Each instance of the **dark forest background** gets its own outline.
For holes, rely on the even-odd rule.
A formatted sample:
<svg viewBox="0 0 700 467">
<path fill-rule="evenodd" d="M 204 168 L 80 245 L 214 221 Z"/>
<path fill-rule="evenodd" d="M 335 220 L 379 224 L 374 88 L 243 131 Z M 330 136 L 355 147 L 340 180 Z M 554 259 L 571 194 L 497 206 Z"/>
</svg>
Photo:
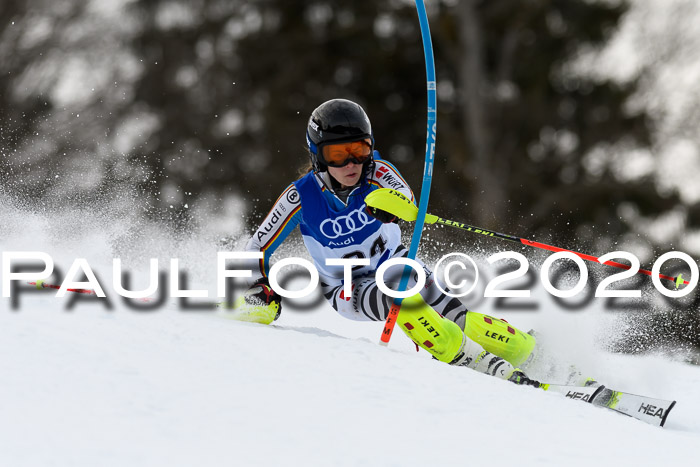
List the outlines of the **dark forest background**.
<svg viewBox="0 0 700 467">
<path fill-rule="evenodd" d="M 371 119 L 381 155 L 395 163 L 416 190 L 420 187 L 425 144 L 425 64 L 414 3 L 409 1 L 185 0 L 80 1 L 76 0 L 2 0 L 0 7 L 0 177 L 4 194 L 55 207 L 82 200 L 111 201 L 123 187 L 136 192 L 145 216 L 164 220 L 183 232 L 198 221 L 192 208 L 199 203 L 215 211 L 232 199 L 244 199 L 248 226 L 252 229 L 306 159 L 304 133 L 309 112 L 328 98 L 343 97 L 361 102 Z M 582 52 L 606 45 L 629 6 L 626 2 L 559 0 L 445 0 L 428 2 L 438 81 L 437 154 L 430 211 L 446 217 L 583 251 L 609 252 L 629 242 L 645 264 L 672 247 L 684 233 L 670 229 L 666 236 L 645 236 L 639 221 L 680 209 L 692 213 L 674 190 L 658 190 L 650 176 L 628 177 L 611 163 L 613 155 L 651 147 L 650 119 L 643 109 L 626 105 L 638 82 L 634 80 L 621 84 L 576 71 L 570 65 Z M 699 228 L 700 216 L 690 216 L 686 228 Z"/>
</svg>

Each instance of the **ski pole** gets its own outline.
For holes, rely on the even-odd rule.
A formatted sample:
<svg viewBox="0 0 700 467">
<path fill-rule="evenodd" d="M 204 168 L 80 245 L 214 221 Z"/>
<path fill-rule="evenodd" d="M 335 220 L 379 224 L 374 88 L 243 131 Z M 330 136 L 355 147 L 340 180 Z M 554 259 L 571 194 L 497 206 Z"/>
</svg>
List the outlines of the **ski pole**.
<svg viewBox="0 0 700 467">
<path fill-rule="evenodd" d="M 56 289 L 60 289 L 60 285 L 48 284 L 43 281 L 43 280 L 39 280 L 35 282 L 27 282 L 28 285 L 34 286 L 38 289 L 47 288 Z M 65 291 L 70 292 L 92 295 L 95 295 L 95 291 L 88 289 L 69 288 Z"/>
<path fill-rule="evenodd" d="M 61 286 L 54 284 L 48 284 L 41 280 L 35 281 L 37 282 L 31 281 L 27 282 L 27 284 L 35 287 L 38 289 L 48 288 L 58 290 Z M 65 290 L 68 292 L 84 294 L 89 295 L 96 295 L 95 291 L 90 289 L 68 288 Z M 153 298 L 147 297 L 142 298 L 137 298 L 132 300 L 134 300 L 147 303 L 153 301 Z"/>
<path fill-rule="evenodd" d="M 445 225 L 488 237 L 492 237 L 554 252 L 570 252 L 585 260 L 600 264 L 597 257 L 582 253 L 507 234 L 501 233 L 467 224 L 442 218 L 431 214 L 425 214 L 425 224 L 438 224 Z M 398 191 L 386 188 L 381 188 L 370 193 L 365 199 L 367 205 L 389 212 L 406 221 L 412 221 L 416 219 L 417 209 L 413 202 Z M 676 288 L 690 282 L 683 279 L 681 274 L 676 277 L 660 274 L 660 278 L 674 283 Z M 622 269 L 629 270 L 631 266 L 614 261 L 607 261 L 602 264 Z M 640 273 L 652 276 L 652 271 L 639 269 Z"/>
</svg>

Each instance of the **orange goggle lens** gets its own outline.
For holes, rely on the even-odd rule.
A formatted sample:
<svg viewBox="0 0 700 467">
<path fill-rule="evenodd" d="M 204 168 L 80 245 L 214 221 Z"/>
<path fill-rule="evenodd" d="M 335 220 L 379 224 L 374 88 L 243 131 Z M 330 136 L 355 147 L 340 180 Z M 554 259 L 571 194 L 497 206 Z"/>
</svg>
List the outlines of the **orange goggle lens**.
<svg viewBox="0 0 700 467">
<path fill-rule="evenodd" d="M 372 152 L 371 145 L 366 141 L 350 142 L 324 145 L 321 149 L 322 156 L 325 162 L 330 166 L 335 167 L 339 167 L 347 165 L 351 161 L 360 164 L 365 162 L 370 157 Z"/>
</svg>

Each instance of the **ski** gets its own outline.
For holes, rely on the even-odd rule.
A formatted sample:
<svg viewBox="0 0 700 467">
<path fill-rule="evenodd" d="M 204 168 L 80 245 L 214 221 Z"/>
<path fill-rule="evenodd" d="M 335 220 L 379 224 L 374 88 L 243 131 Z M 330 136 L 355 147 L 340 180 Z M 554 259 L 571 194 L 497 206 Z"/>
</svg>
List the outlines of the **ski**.
<svg viewBox="0 0 700 467">
<path fill-rule="evenodd" d="M 598 386 L 572 386 L 549 384 L 543 384 L 541 389 L 561 394 L 570 399 L 586 402 L 599 407 L 603 407 L 648 423 L 655 426 L 663 427 L 667 419 L 668 415 L 677 402 L 649 397 L 609 389 L 602 385 Z"/>
</svg>

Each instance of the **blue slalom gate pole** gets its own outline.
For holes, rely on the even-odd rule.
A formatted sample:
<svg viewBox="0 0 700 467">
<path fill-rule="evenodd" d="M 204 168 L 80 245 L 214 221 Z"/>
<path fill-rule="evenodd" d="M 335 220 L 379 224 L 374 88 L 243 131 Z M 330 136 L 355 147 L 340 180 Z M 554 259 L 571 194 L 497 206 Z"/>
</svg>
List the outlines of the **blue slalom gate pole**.
<svg viewBox="0 0 700 467">
<path fill-rule="evenodd" d="M 433 171 L 436 141 L 436 111 L 437 105 L 435 68 L 432 44 L 427 14 L 423 0 L 415 0 L 419 20 L 425 58 L 427 87 L 427 130 L 425 160 L 417 217 L 414 228 L 408 254 L 408 259 L 415 259 L 421 238 L 428 206 Z M 386 320 L 380 343 L 388 346 L 400 309 L 402 299 L 396 298 L 393 303 Z M 398 291 L 404 291 L 408 284 L 411 270 L 411 266 L 406 266 L 400 282 Z"/>
</svg>

